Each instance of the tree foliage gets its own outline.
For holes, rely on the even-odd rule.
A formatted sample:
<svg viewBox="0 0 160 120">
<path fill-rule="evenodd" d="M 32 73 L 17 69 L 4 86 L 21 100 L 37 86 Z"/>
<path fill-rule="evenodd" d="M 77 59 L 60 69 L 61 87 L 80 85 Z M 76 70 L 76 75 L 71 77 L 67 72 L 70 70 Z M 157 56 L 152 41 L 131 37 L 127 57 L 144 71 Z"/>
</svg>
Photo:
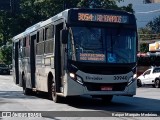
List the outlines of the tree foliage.
<svg viewBox="0 0 160 120">
<path fill-rule="evenodd" d="M 125 6 L 119 7 L 116 3 L 124 0 L 81 0 L 77 5 L 77 7 L 86 8 L 98 8 L 111 9 L 124 10 L 130 12 L 132 12 L 133 14 L 134 11 L 132 7 L 132 4 L 127 5 L 129 6 Z"/>
<path fill-rule="evenodd" d="M 160 16 L 157 17 L 152 20 L 153 21 L 147 22 L 149 23 L 145 26 L 148 27 L 152 32 L 153 33 L 160 33 Z"/>
<path fill-rule="evenodd" d="M 12 46 L 9 46 L 5 45 L 1 47 L 0 50 L 0 62 L 3 62 L 8 65 L 11 64 L 12 58 Z"/>
<path fill-rule="evenodd" d="M 5 44 L 9 41 L 11 40 L 13 28 L 12 30 L 12 20 L 13 20 L 10 13 L 3 11 L 4 12 L 0 12 L 0 38 L 1 44 Z"/>
<path fill-rule="evenodd" d="M 152 20 L 153 21 L 148 22 L 146 26 L 143 28 L 139 28 L 138 32 L 139 34 L 139 39 L 144 40 L 155 40 L 160 39 L 160 16 L 157 17 Z M 146 44 L 141 44 L 140 47 L 140 51 L 143 52 L 147 52 L 149 47 L 148 48 L 148 43 L 144 43 Z"/>
<path fill-rule="evenodd" d="M 148 52 L 149 48 L 149 44 L 148 43 L 144 43 L 140 45 L 140 52 L 144 52 L 144 53 Z"/>
<path fill-rule="evenodd" d="M 110 9 L 125 10 L 131 12 L 133 12 L 132 6 L 130 3 L 128 6 L 118 7 L 116 3 L 124 0 L 20 0 L 20 5 L 19 12 L 17 13 L 11 13 L 3 11 L 0 11 L 0 46 L 5 45 L 6 45 L 7 42 L 10 42 L 12 37 L 20 33 L 26 29 L 27 28 L 38 22 L 43 21 L 56 14 L 62 11 L 66 8 L 73 8 L 77 7 L 82 8 L 99 8 Z M 2 49 L 0 52 L 1 56 L 0 59 L 6 61 L 7 57 L 5 57 L 9 52 L 6 51 L 6 54 L 3 54 L 4 51 Z M 9 59 L 7 60 L 12 60 L 10 59 Z"/>
<path fill-rule="evenodd" d="M 10 27 L 11 31 L 8 32 L 12 35 L 8 36 L 11 37 L 23 31 L 28 27 L 38 22 L 45 20 L 50 17 L 64 10 L 64 8 L 73 8 L 77 7 L 84 8 L 97 8 L 112 9 L 125 10 L 133 13 L 132 4 L 127 5 L 129 6 L 118 7 L 117 2 L 124 1 L 122 0 L 20 0 L 20 8 L 18 13 L 15 13 L 11 15 L 13 16 L 6 15 L 7 19 L 10 18 L 10 21 L 4 20 L 8 23 L 11 23 L 11 26 L 10 24 L 6 24 Z M 6 25 L 2 25 L 5 27 L 6 27 Z M 0 29 L 2 28 L 0 25 Z M 4 18 L 6 17 L 4 16 L 3 16 Z"/>
</svg>

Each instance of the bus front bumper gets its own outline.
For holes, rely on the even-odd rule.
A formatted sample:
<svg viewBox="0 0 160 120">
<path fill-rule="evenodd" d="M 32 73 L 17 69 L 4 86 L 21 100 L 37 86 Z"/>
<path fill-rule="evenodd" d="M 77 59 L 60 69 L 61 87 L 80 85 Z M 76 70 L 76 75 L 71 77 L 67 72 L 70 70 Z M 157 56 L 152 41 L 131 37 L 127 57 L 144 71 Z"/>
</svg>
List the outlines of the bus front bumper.
<svg viewBox="0 0 160 120">
<path fill-rule="evenodd" d="M 136 94 L 136 88 L 137 84 L 136 80 L 132 80 L 134 81 L 130 84 L 125 86 L 124 90 L 113 90 L 115 91 L 111 90 L 89 90 L 87 86 L 84 84 L 85 85 L 79 84 L 79 83 L 75 81 L 70 78 L 69 80 L 68 78 L 68 83 L 67 81 L 64 89 L 66 89 L 64 93 L 65 96 L 69 96 L 84 95 L 117 95 L 132 96 Z"/>
</svg>

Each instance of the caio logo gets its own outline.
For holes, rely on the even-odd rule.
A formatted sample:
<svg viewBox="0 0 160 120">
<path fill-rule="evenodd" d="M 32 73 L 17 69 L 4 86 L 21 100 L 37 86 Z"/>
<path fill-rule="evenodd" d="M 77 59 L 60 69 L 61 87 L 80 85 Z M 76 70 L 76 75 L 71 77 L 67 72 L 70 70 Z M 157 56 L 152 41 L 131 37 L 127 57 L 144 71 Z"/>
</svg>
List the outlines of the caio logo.
<svg viewBox="0 0 160 120">
<path fill-rule="evenodd" d="M 96 77 L 92 76 L 94 77 L 88 76 L 86 76 L 86 79 L 89 80 L 102 80 L 102 78 L 100 77 Z"/>
</svg>

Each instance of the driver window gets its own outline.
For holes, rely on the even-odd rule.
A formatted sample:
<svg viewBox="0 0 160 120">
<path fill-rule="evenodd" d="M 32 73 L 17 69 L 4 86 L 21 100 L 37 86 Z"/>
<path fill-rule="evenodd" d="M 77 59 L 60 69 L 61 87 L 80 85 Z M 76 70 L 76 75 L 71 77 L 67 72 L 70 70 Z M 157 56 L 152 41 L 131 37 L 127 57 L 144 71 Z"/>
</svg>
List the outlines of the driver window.
<svg viewBox="0 0 160 120">
<path fill-rule="evenodd" d="M 68 51 L 68 56 L 69 54 L 68 58 L 71 59 L 72 58 L 72 54 L 71 41 L 72 37 L 71 39 L 71 33 L 69 33 L 68 36 L 68 47 L 67 45 L 68 49 L 67 47 Z"/>
<path fill-rule="evenodd" d="M 151 71 L 152 70 L 149 70 L 145 72 L 144 75 L 145 77 L 145 75 L 149 75 Z"/>
</svg>

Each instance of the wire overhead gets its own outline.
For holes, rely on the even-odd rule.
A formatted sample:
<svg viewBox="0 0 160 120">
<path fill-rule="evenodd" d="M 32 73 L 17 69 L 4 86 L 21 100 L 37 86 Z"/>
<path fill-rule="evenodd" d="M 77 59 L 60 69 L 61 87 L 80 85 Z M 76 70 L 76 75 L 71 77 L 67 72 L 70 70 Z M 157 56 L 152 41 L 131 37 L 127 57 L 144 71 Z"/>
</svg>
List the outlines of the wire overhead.
<svg viewBox="0 0 160 120">
<path fill-rule="evenodd" d="M 160 12 L 160 9 L 156 9 L 158 10 L 154 10 L 145 12 L 135 12 L 138 14 L 146 14 L 151 13 Z"/>
</svg>

